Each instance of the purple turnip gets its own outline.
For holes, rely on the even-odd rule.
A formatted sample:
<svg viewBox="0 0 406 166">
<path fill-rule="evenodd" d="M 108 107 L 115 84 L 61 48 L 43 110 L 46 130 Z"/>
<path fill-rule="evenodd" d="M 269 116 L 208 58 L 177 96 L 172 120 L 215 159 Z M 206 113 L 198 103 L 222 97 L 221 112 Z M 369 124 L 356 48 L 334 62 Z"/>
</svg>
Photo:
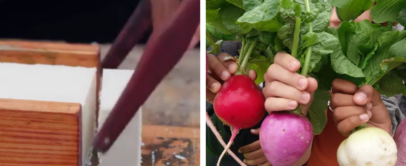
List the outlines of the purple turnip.
<svg viewBox="0 0 406 166">
<path fill-rule="evenodd" d="M 312 126 L 310 122 L 307 118 L 293 113 L 283 112 L 273 112 L 265 118 L 261 125 L 260 132 L 260 143 L 264 153 L 269 162 L 274 166 L 291 166 L 301 158 L 305 152 L 310 146 L 312 142 L 313 134 Z"/>
</svg>

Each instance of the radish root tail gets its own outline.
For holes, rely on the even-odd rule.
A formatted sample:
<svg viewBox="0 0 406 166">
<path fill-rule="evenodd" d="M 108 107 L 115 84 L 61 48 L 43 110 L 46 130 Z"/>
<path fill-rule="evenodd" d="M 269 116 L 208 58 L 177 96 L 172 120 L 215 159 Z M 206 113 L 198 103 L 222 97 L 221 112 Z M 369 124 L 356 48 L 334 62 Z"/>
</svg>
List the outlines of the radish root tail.
<svg viewBox="0 0 406 166">
<path fill-rule="evenodd" d="M 226 152 L 227 152 L 233 143 L 233 139 L 234 140 L 236 136 L 239 131 L 239 129 L 237 128 L 233 128 L 232 134 L 228 143 L 221 155 L 218 160 L 217 166 L 220 166 L 221 161 Z"/>
<path fill-rule="evenodd" d="M 223 147 L 224 148 L 226 149 L 226 144 L 223 140 L 221 136 L 217 130 L 214 126 L 209 116 L 206 111 L 206 122 L 208 126 L 214 134 L 220 143 Z M 227 149 L 227 153 L 228 152 L 230 156 L 232 156 L 234 160 L 235 160 L 242 166 L 248 166 L 238 158 L 231 150 Z"/>
</svg>

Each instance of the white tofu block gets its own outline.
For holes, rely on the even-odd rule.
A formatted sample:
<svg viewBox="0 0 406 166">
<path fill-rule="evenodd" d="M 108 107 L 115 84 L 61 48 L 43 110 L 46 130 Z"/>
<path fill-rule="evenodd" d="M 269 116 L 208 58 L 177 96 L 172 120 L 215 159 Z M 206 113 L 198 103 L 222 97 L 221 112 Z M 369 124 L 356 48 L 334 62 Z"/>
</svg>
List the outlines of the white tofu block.
<svg viewBox="0 0 406 166">
<path fill-rule="evenodd" d="M 139 166 L 141 163 L 141 146 L 142 116 L 142 112 L 141 107 L 140 109 L 127 126 L 107 153 L 103 154 L 99 154 L 100 166 L 112 166 L 116 165 L 125 166 Z M 121 94 L 125 88 L 128 82 L 134 71 L 133 70 L 103 69 L 102 86 L 102 90 L 100 96 L 100 100 L 101 104 L 99 114 L 98 123 L 101 128 L 105 120 L 114 107 Z"/>
<path fill-rule="evenodd" d="M 0 63 L 0 98 L 33 100 L 42 101 L 70 102 L 82 104 L 81 119 L 82 121 L 80 131 L 82 143 L 80 143 L 82 148 L 81 160 L 82 166 L 84 166 L 90 161 L 91 147 L 96 129 L 95 124 L 96 104 L 96 68 L 75 67 L 56 65 L 33 65 L 10 63 Z"/>
</svg>

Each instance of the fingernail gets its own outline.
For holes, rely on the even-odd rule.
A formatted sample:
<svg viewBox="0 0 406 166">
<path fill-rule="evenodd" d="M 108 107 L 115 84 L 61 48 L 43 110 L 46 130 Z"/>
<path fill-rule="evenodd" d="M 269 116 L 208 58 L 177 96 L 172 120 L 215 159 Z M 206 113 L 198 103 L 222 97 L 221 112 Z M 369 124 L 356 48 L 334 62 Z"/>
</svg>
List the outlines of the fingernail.
<svg viewBox="0 0 406 166">
<path fill-rule="evenodd" d="M 255 132 L 256 130 L 255 129 L 251 129 L 251 132 Z"/>
<path fill-rule="evenodd" d="M 221 85 L 219 83 L 215 82 L 216 83 L 212 83 L 210 87 L 212 91 L 213 89 L 213 91 L 217 90 L 217 88 Z"/>
<path fill-rule="evenodd" d="M 310 94 L 308 93 L 303 93 L 302 96 L 302 100 L 304 101 L 308 101 L 309 97 L 310 99 Z"/>
<path fill-rule="evenodd" d="M 355 94 L 354 99 L 360 102 L 364 102 L 365 101 L 367 97 L 365 93 L 363 92 L 357 92 L 359 93 Z"/>
<path fill-rule="evenodd" d="M 367 110 L 371 110 L 372 108 L 372 103 L 368 103 L 367 105 L 366 103 L 366 108 Z"/>
<path fill-rule="evenodd" d="M 290 64 L 291 69 L 292 69 L 296 68 L 299 64 L 299 62 L 297 61 L 292 61 Z"/>
<path fill-rule="evenodd" d="M 296 101 L 290 101 L 289 100 L 288 105 L 292 108 L 296 107 Z"/>
<path fill-rule="evenodd" d="M 367 110 L 367 113 L 369 116 L 370 119 L 372 116 L 372 112 L 369 110 Z"/>
<path fill-rule="evenodd" d="M 304 88 L 307 82 L 307 79 L 303 78 L 299 79 L 299 80 L 298 84 L 300 88 Z"/>
<path fill-rule="evenodd" d="M 231 74 L 227 71 L 223 71 L 221 74 L 221 78 L 224 80 L 228 79 L 230 75 Z"/>
<path fill-rule="evenodd" d="M 237 64 L 233 63 L 231 64 L 230 64 L 228 68 L 230 72 L 235 71 L 237 68 Z"/>
<path fill-rule="evenodd" d="M 360 114 L 360 119 L 363 121 L 367 120 L 369 117 L 369 115 L 367 114 L 362 114 L 361 116 Z"/>
</svg>

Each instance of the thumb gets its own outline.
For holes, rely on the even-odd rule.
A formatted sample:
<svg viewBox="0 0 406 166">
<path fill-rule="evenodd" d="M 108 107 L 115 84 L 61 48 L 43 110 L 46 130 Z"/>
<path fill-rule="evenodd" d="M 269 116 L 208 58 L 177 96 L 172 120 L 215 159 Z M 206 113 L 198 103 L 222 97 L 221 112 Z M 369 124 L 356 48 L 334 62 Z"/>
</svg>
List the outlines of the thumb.
<svg viewBox="0 0 406 166">
<path fill-rule="evenodd" d="M 251 129 L 251 133 L 254 135 L 259 135 L 260 129 L 260 128 L 256 129 Z"/>
<path fill-rule="evenodd" d="M 353 98 L 354 103 L 358 105 L 366 105 L 370 103 L 372 104 L 372 107 L 382 105 L 383 102 L 382 102 L 380 94 L 370 85 L 363 85 L 355 94 Z"/>
</svg>

